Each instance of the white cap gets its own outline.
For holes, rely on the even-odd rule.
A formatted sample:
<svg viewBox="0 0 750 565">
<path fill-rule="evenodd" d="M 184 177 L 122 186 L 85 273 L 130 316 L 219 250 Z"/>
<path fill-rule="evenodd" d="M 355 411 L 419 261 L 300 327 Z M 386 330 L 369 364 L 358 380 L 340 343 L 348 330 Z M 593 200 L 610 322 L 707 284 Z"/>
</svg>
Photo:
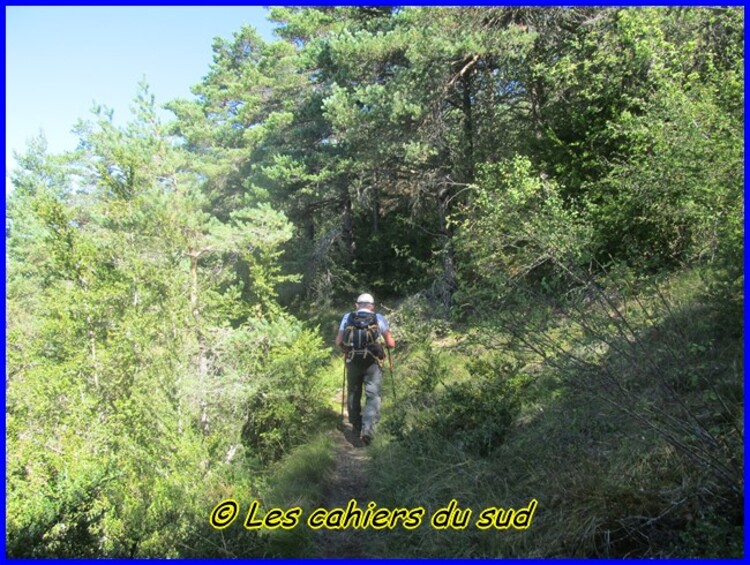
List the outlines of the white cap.
<svg viewBox="0 0 750 565">
<path fill-rule="evenodd" d="M 367 293 L 363 293 L 357 298 L 356 303 L 360 304 L 363 303 L 367 303 L 374 304 L 374 299 L 371 294 Z"/>
</svg>

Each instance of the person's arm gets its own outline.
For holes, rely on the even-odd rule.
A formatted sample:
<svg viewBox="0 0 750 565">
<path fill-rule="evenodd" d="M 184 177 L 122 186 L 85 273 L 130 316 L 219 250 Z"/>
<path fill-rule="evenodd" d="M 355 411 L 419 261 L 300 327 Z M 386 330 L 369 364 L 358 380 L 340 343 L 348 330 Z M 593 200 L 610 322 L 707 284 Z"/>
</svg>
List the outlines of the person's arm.
<svg viewBox="0 0 750 565">
<path fill-rule="evenodd" d="M 392 336 L 390 330 L 387 330 L 382 334 L 387 348 L 391 349 L 395 348 L 395 341 Z"/>
<path fill-rule="evenodd" d="M 377 315 L 378 321 L 385 346 L 390 349 L 395 348 L 395 341 L 392 336 L 389 324 L 385 317 L 378 313 Z"/>
<path fill-rule="evenodd" d="M 344 340 L 344 332 L 339 330 L 335 339 L 335 345 L 339 348 L 345 351 Z"/>
<path fill-rule="evenodd" d="M 344 340 L 344 332 L 347 321 L 349 315 L 345 314 L 342 319 L 339 325 L 339 329 L 335 339 L 335 345 L 339 348 L 346 353 L 347 349 Z"/>
</svg>

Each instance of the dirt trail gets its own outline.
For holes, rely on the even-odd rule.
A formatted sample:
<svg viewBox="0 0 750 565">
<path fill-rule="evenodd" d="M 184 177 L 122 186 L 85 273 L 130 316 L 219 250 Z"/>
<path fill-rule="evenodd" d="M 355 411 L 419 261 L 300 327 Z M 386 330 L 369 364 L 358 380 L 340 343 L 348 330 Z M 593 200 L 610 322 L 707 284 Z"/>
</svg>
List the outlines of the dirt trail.
<svg viewBox="0 0 750 565">
<path fill-rule="evenodd" d="M 367 469 L 371 460 L 368 452 L 350 424 L 346 423 L 343 428 L 331 432 L 335 442 L 336 464 L 323 489 L 324 500 L 322 506 L 329 509 L 336 508 L 345 508 L 351 499 L 356 499 L 358 507 L 365 507 L 369 501 L 367 497 L 368 487 Z M 362 530 L 350 529 L 335 531 L 321 529 L 316 532 L 316 539 L 319 550 L 320 557 L 366 557 Z"/>
</svg>

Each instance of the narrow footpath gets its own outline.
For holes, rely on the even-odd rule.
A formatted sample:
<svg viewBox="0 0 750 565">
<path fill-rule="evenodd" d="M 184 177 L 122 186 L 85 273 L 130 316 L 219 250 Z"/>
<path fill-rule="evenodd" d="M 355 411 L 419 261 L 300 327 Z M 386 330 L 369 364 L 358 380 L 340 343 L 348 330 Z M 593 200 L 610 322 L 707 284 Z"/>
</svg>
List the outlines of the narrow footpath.
<svg viewBox="0 0 750 565">
<path fill-rule="evenodd" d="M 343 428 L 332 431 L 336 453 L 336 463 L 323 489 L 323 506 L 328 509 L 337 508 L 345 508 L 351 499 L 355 499 L 360 507 L 367 506 L 368 481 L 367 470 L 370 463 L 370 456 L 350 424 L 346 423 Z M 363 538 L 366 534 L 362 530 L 350 529 L 337 531 L 321 529 L 315 533 L 320 557 L 337 558 L 369 557 L 365 552 L 366 545 Z M 348 421 L 348 416 L 345 412 L 344 421 Z"/>
</svg>

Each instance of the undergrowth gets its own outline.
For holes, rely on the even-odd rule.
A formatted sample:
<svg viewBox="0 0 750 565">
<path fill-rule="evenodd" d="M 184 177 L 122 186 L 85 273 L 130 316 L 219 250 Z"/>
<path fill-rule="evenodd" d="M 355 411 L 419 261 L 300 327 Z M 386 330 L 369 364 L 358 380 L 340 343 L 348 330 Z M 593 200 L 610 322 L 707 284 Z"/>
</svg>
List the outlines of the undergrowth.
<svg viewBox="0 0 750 565">
<path fill-rule="evenodd" d="M 611 287 L 554 309 L 528 301 L 519 309 L 477 322 L 448 348 L 439 350 L 431 345 L 429 319 L 411 320 L 409 329 L 397 328 L 407 346 L 397 357 L 398 398 L 384 406 L 382 428 L 388 435 L 375 443 L 370 487 L 380 506 L 425 507 L 428 513 L 422 525 L 413 532 L 398 528 L 372 536 L 372 555 L 395 557 L 736 557 L 743 554 L 743 383 L 741 327 L 724 317 L 736 315 L 710 299 L 695 272 L 650 286 L 624 290 Z M 429 523 L 429 515 L 454 499 L 476 518 L 485 507 L 522 508 L 535 498 L 539 503 L 529 529 L 479 530 L 472 524 L 461 530 L 435 530 Z"/>
<path fill-rule="evenodd" d="M 367 492 L 378 507 L 426 509 L 420 527 L 360 532 L 364 555 L 383 557 L 740 557 L 743 553 L 743 419 L 742 329 L 736 310 L 716 299 L 698 271 L 667 279 L 631 286 L 611 281 L 569 293 L 566 302 L 551 303 L 530 293 L 485 316 L 449 323 L 417 296 L 406 300 L 389 315 L 398 346 L 393 356 L 394 373 L 384 366 L 382 418 L 369 465 Z M 282 507 L 301 506 L 308 510 L 321 501 L 321 486 L 334 454 L 325 435 L 316 440 L 289 453 L 275 466 L 266 484 L 264 502 Z M 303 524 L 292 530 L 261 534 L 254 542 L 253 555 L 296 557 L 320 554 L 310 530 Z M 334 427 L 344 372 L 336 354 L 319 368 L 318 379 L 329 400 L 328 427 Z M 528 529 L 507 528 L 501 521 L 484 530 L 475 527 L 481 512 L 528 508 L 536 504 Z M 460 511 L 472 511 L 465 527 L 439 529 L 430 524 L 431 515 L 454 501 Z"/>
</svg>

